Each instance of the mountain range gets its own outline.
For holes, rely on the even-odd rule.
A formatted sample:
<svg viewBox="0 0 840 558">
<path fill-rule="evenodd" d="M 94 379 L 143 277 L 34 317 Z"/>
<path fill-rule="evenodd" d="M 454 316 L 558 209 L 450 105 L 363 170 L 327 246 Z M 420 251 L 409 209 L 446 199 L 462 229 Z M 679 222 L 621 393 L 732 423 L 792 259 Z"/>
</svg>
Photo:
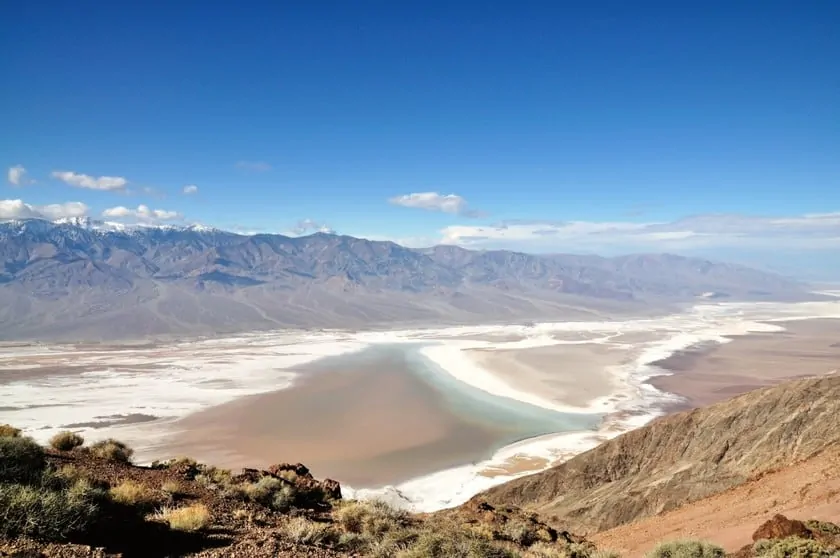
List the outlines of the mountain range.
<svg viewBox="0 0 840 558">
<path fill-rule="evenodd" d="M 100 340 L 173 335 L 193 335 L 287 327 L 336 327 L 345 328 L 544 319 L 603 318 L 623 313 L 659 313 L 674 304 L 705 298 L 756 299 L 800 299 L 810 297 L 807 286 L 791 279 L 742 266 L 666 254 L 644 254 L 610 258 L 561 254 L 535 255 L 508 251 L 475 251 L 449 245 L 415 250 L 391 243 L 323 233 L 298 238 L 272 234 L 243 235 L 202 226 L 132 227 L 83 219 L 52 221 L 29 219 L 0 223 L 0 338 Z"/>
</svg>

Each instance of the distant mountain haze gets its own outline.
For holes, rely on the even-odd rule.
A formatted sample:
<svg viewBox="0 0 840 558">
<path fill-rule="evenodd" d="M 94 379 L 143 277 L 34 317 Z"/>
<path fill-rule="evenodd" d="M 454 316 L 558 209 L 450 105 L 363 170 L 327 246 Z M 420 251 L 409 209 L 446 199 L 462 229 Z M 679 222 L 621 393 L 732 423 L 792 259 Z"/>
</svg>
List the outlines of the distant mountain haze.
<svg viewBox="0 0 840 558">
<path fill-rule="evenodd" d="M 740 266 L 672 255 L 634 255 L 610 258 L 569 255 L 535 255 L 506 251 L 473 251 L 450 245 L 413 250 L 397 244 L 322 233 L 299 237 L 266 234 L 242 235 L 205 227 L 125 227 L 84 219 L 57 222 L 29 219 L 0 223 L 0 338 L 99 340 L 178 335 L 197 335 L 289 327 L 350 328 L 524 320 L 606 319 L 615 314 L 662 311 L 670 305 L 706 299 L 797 300 L 812 297 L 806 285 L 784 277 Z"/>
</svg>

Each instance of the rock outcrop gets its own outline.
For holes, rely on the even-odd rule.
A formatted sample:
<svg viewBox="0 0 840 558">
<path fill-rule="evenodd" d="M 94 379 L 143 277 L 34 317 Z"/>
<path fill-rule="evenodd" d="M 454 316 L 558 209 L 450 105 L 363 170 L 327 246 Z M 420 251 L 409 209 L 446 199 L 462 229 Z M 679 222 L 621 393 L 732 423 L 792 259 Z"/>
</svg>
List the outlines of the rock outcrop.
<svg viewBox="0 0 840 558">
<path fill-rule="evenodd" d="M 609 441 L 556 467 L 491 489 L 475 498 L 496 505 L 515 505 L 544 514 L 558 516 L 568 530 L 585 534 L 604 530 L 676 508 L 682 505 L 726 490 L 762 473 L 806 459 L 829 447 L 840 445 L 840 376 L 801 380 L 749 393 L 709 407 L 671 415 Z"/>
</svg>

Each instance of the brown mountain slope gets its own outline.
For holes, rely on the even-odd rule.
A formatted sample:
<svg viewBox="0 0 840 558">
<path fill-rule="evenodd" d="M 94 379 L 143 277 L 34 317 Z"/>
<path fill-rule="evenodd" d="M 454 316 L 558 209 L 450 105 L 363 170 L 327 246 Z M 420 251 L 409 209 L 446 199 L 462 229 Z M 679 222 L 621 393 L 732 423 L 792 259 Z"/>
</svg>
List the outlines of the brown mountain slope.
<svg viewBox="0 0 840 558">
<path fill-rule="evenodd" d="M 761 476 L 734 488 L 663 514 L 618 527 L 591 537 L 599 548 L 607 548 L 620 552 L 624 558 L 643 556 L 663 540 L 683 539 L 688 537 L 711 541 L 733 552 L 752 542 L 751 535 L 759 525 L 779 513 L 789 517 L 812 518 L 838 523 L 840 517 L 840 449 L 834 448 L 825 451 L 803 462 Z"/>
<path fill-rule="evenodd" d="M 655 421 L 647 426 L 620 436 L 549 470 L 496 487 L 475 497 L 496 504 L 518 505 L 537 512 L 560 516 L 569 530 L 584 533 L 597 532 L 670 510 L 741 484 L 758 474 L 809 458 L 826 448 L 840 446 L 840 376 L 801 380 L 749 393 L 712 406 L 676 414 Z"/>
</svg>

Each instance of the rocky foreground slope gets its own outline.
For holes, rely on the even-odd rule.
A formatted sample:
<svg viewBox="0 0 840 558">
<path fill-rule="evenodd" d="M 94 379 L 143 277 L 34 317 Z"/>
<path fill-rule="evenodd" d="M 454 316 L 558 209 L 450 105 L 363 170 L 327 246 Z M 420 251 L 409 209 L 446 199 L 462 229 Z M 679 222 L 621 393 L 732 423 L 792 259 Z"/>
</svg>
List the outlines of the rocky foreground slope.
<svg viewBox="0 0 840 558">
<path fill-rule="evenodd" d="M 840 482 L 840 377 L 795 382 L 747 394 L 712 407 L 674 415 L 620 437 L 551 470 L 498 487 L 457 508 L 430 514 L 409 514 L 381 503 L 345 501 L 337 481 L 316 480 L 302 464 L 280 464 L 265 470 L 226 471 L 183 458 L 142 467 L 131 464 L 131 449 L 112 439 L 87 446 L 77 434 L 61 433 L 44 449 L 12 427 L 0 426 L 0 558 L 126 557 L 283 558 L 358 556 L 398 558 L 595 558 L 647 556 L 651 558 L 724 558 L 725 549 L 705 542 L 672 542 L 674 538 L 719 534 L 706 528 L 718 514 L 756 532 L 725 545 L 734 558 L 833 558 L 840 553 L 840 527 L 823 519 L 834 519 Z M 803 523 L 773 514 L 808 511 Z M 801 505 L 807 498 L 823 507 Z"/>
<path fill-rule="evenodd" d="M 712 406 L 667 416 L 616 438 L 549 470 L 504 484 L 479 495 L 475 499 L 496 504 L 514 505 L 549 516 L 560 517 L 567 528 L 583 534 L 601 531 L 671 510 L 742 484 L 769 471 L 784 468 L 840 446 L 840 377 L 830 376 L 817 379 L 800 380 L 748 393 Z"/>
</svg>

